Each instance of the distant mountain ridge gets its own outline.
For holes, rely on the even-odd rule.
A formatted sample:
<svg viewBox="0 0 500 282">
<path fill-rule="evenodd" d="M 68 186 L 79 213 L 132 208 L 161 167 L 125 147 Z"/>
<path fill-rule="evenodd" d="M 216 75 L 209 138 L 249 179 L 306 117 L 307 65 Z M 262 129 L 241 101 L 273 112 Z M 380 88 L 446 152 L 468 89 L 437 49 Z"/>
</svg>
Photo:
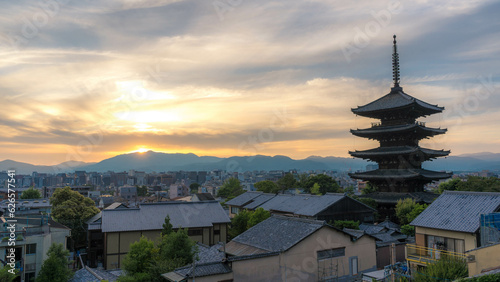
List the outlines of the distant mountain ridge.
<svg viewBox="0 0 500 282">
<path fill-rule="evenodd" d="M 127 171 L 132 169 L 140 171 L 152 172 L 179 171 L 207 171 L 217 169 L 231 171 L 276 170 L 288 170 L 295 169 L 303 171 L 308 170 L 325 170 L 348 171 L 365 170 L 369 162 L 359 159 L 352 158 L 311 156 L 305 159 L 296 160 L 286 156 L 265 156 L 261 155 L 241 157 L 236 156 L 224 158 L 209 156 L 198 156 L 194 154 L 173 154 L 150 151 L 143 153 L 132 153 L 119 155 L 94 163 L 89 163 L 73 161 L 65 162 L 55 166 L 34 165 L 10 160 L 0 161 L 0 171 L 11 169 L 16 169 L 18 174 L 30 174 L 34 171 L 42 173 L 72 172 L 76 170 L 84 170 L 88 172 Z M 447 157 L 425 162 L 423 167 L 427 169 L 453 171 L 467 171 L 500 170 L 500 154 L 488 153 L 479 153 Z"/>
</svg>

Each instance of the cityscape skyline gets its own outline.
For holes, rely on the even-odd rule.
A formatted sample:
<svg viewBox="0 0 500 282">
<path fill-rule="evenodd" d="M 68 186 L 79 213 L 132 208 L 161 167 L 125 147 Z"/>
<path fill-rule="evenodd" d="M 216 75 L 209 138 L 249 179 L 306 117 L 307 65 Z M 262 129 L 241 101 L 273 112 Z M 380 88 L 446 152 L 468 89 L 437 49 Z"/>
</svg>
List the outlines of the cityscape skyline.
<svg viewBox="0 0 500 282">
<path fill-rule="evenodd" d="M 387 94 L 392 86 L 391 63 L 392 35 L 397 34 L 401 69 L 401 87 L 414 97 L 446 108 L 442 114 L 420 119 L 433 127 L 448 128 L 448 134 L 421 142 L 426 148 L 451 150 L 451 155 L 487 152 L 499 153 L 500 135 L 495 129 L 499 119 L 499 69 L 497 15 L 500 4 L 495 2 L 441 1 L 408 3 L 377 1 L 345 3 L 291 1 L 284 3 L 273 1 L 220 1 L 211 2 L 181 1 L 106 1 L 102 3 L 49 1 L 42 5 L 21 1 L 5 3 L 0 18 L 0 90 L 5 111 L 0 112 L 0 161 L 7 159 L 34 164 L 55 165 L 69 160 L 96 162 L 120 154 L 151 150 L 170 153 L 192 153 L 202 156 L 284 155 L 296 159 L 304 159 L 310 155 L 348 157 L 348 151 L 375 148 L 378 143 L 353 137 L 348 129 L 365 128 L 375 121 L 354 116 L 350 110 Z"/>
</svg>

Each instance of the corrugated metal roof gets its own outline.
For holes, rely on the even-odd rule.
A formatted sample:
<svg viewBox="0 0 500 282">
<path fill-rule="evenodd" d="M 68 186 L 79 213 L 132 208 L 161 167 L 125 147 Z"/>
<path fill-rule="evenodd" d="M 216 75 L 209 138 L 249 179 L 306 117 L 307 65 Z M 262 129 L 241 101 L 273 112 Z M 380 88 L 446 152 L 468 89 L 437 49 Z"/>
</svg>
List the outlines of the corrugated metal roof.
<svg viewBox="0 0 500 282">
<path fill-rule="evenodd" d="M 480 192 L 450 191 L 445 191 L 428 207 L 415 219 L 411 223 L 411 225 L 423 227 L 447 230 L 463 232 L 474 233 L 479 229 L 480 223 L 480 215 L 494 212 L 498 210 L 500 206 L 500 193 Z"/>
<path fill-rule="evenodd" d="M 271 252 L 276 251 L 285 251 L 324 226 L 324 222 L 315 220 L 304 219 L 282 216 L 271 216 L 271 217 L 254 226 L 233 239 L 228 245 L 233 241 L 235 242 Z M 242 256 L 247 254 L 239 252 Z"/>
<path fill-rule="evenodd" d="M 263 192 L 253 191 L 248 191 L 244 193 L 225 203 L 228 205 L 235 206 L 239 206 L 239 207 L 243 206 L 247 204 L 255 198 L 263 194 Z"/>
<path fill-rule="evenodd" d="M 142 230 L 161 230 L 166 216 L 170 215 L 170 221 L 174 228 L 209 227 L 216 223 L 230 223 L 230 219 L 218 201 L 188 202 L 182 202 L 173 201 L 148 204 L 143 204 L 138 208 L 106 210 L 102 210 L 102 232 L 116 232 Z"/>
</svg>

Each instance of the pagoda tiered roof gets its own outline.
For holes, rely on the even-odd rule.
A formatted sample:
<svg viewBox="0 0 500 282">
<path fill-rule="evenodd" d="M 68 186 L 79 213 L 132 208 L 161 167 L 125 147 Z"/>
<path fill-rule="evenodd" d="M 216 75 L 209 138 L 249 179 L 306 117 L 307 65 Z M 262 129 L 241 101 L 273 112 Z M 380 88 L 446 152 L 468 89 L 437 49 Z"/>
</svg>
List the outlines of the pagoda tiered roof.
<svg viewBox="0 0 500 282">
<path fill-rule="evenodd" d="M 447 131 L 447 129 L 435 128 L 426 127 L 424 123 L 420 122 L 417 122 L 408 124 L 387 126 L 375 125 L 370 128 L 362 129 L 350 130 L 352 134 L 358 136 L 372 139 L 376 139 L 375 137 L 379 135 L 384 135 L 389 133 L 396 134 L 402 134 L 406 135 L 410 132 L 416 133 L 420 136 L 423 136 L 423 138 L 436 135 L 443 134 Z"/>
<path fill-rule="evenodd" d="M 378 99 L 363 106 L 358 106 L 357 108 L 351 109 L 353 113 L 362 116 L 374 118 L 381 118 L 388 115 L 389 112 L 394 111 L 406 111 L 408 115 L 417 118 L 417 117 L 430 115 L 441 112 L 445 109 L 436 105 L 433 105 L 413 97 L 403 92 L 402 87 L 393 87 L 390 93 Z"/>
<path fill-rule="evenodd" d="M 412 154 L 421 153 L 426 156 L 426 160 L 427 159 L 435 158 L 449 155 L 450 151 L 429 149 L 427 148 L 422 148 L 418 146 L 394 146 L 390 147 L 380 147 L 372 149 L 360 151 L 351 151 L 348 153 L 354 157 L 369 159 L 398 155 L 408 155 Z"/>
<path fill-rule="evenodd" d="M 365 172 L 355 173 L 349 174 L 351 178 L 367 180 L 382 180 L 386 179 L 401 180 L 408 180 L 412 179 L 425 180 L 432 180 L 445 179 L 451 177 L 453 173 L 434 171 L 427 170 L 423 169 L 412 168 L 408 169 L 379 169 Z"/>
</svg>

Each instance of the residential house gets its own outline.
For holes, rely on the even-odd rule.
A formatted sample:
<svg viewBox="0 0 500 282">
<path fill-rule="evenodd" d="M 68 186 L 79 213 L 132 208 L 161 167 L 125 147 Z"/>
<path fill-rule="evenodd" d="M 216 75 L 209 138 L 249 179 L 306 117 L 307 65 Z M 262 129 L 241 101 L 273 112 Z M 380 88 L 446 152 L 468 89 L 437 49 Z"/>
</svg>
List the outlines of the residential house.
<svg viewBox="0 0 500 282">
<path fill-rule="evenodd" d="M 423 266 L 435 261 L 444 255 L 465 258 L 465 252 L 483 246 L 480 234 L 480 215 L 487 214 L 500 211 L 500 193 L 455 191 L 445 191 L 439 197 L 416 218 L 411 223 L 415 228 L 415 239 L 416 241 L 414 245 L 407 244 L 407 259 L 414 268 L 418 265 Z"/>
<path fill-rule="evenodd" d="M 132 201 L 136 199 L 137 197 L 137 187 L 133 186 L 122 186 L 124 187 L 119 187 L 119 196 L 128 201 Z"/>
<path fill-rule="evenodd" d="M 69 228 L 54 221 L 47 216 L 43 215 L 37 215 L 39 216 L 19 217 L 13 218 L 17 221 L 15 225 L 16 242 L 15 247 L 16 267 L 19 271 L 21 281 L 34 281 L 40 270 L 43 262 L 48 257 L 47 253 L 52 243 L 61 243 L 66 248 L 68 238 L 71 232 Z M 8 245 L 8 239 L 11 233 L 7 228 L 9 224 L 4 217 L 0 217 L 1 224 L 0 229 L 2 239 L 0 243 L 0 258 L 6 258 L 8 250 L 13 247 Z M 4 265 L 0 264 L 3 268 Z"/>
<path fill-rule="evenodd" d="M 358 277 L 364 272 L 376 270 L 375 239 L 367 235 L 359 237 L 354 237 L 321 221 L 283 216 L 274 215 L 236 237 L 222 248 L 229 257 L 223 260 L 219 259 L 180 268 L 162 275 L 169 281 L 224 281 L 349 281 Z"/>
<path fill-rule="evenodd" d="M 46 214 L 50 214 L 52 206 L 49 199 L 18 199 L 15 203 L 15 212 L 16 216 L 35 215 Z M 7 200 L 0 201 L 0 215 L 4 215 L 5 211 L 9 210 L 9 205 L 11 202 Z"/>
<path fill-rule="evenodd" d="M 405 251 L 405 247 L 408 236 L 401 232 L 399 225 L 387 219 L 382 222 L 377 224 L 370 224 L 364 223 L 359 226 L 360 230 L 355 230 L 358 232 L 363 232 L 376 238 L 377 258 L 377 268 L 381 269 L 391 264 L 391 258 L 394 251 L 395 253 L 395 262 L 403 262 L 406 260 Z M 354 231 L 350 231 L 343 230 L 350 233 Z"/>
<path fill-rule="evenodd" d="M 170 217 L 170 221 L 173 226 L 174 230 L 181 228 L 187 228 L 189 237 L 198 242 L 208 245 L 213 245 L 219 242 L 226 242 L 228 226 L 230 219 L 218 201 L 191 202 L 172 201 L 165 202 L 142 204 L 138 208 L 116 209 L 103 209 L 101 216 L 101 231 L 104 237 L 104 267 L 107 269 L 120 268 L 123 260 L 130 248 L 130 244 L 139 240 L 142 235 L 152 240 L 156 240 L 160 238 L 161 231 L 167 215 Z"/>
<path fill-rule="evenodd" d="M 260 207 L 271 212 L 272 214 L 285 215 L 320 220 L 332 221 L 339 220 L 353 220 L 363 222 L 373 222 L 376 210 L 348 196 L 338 193 L 328 193 L 322 196 L 306 194 L 291 195 L 287 194 L 271 194 L 260 192 L 247 192 L 225 203 L 229 206 L 230 217 L 234 217 L 240 210 L 254 210 Z"/>
</svg>

